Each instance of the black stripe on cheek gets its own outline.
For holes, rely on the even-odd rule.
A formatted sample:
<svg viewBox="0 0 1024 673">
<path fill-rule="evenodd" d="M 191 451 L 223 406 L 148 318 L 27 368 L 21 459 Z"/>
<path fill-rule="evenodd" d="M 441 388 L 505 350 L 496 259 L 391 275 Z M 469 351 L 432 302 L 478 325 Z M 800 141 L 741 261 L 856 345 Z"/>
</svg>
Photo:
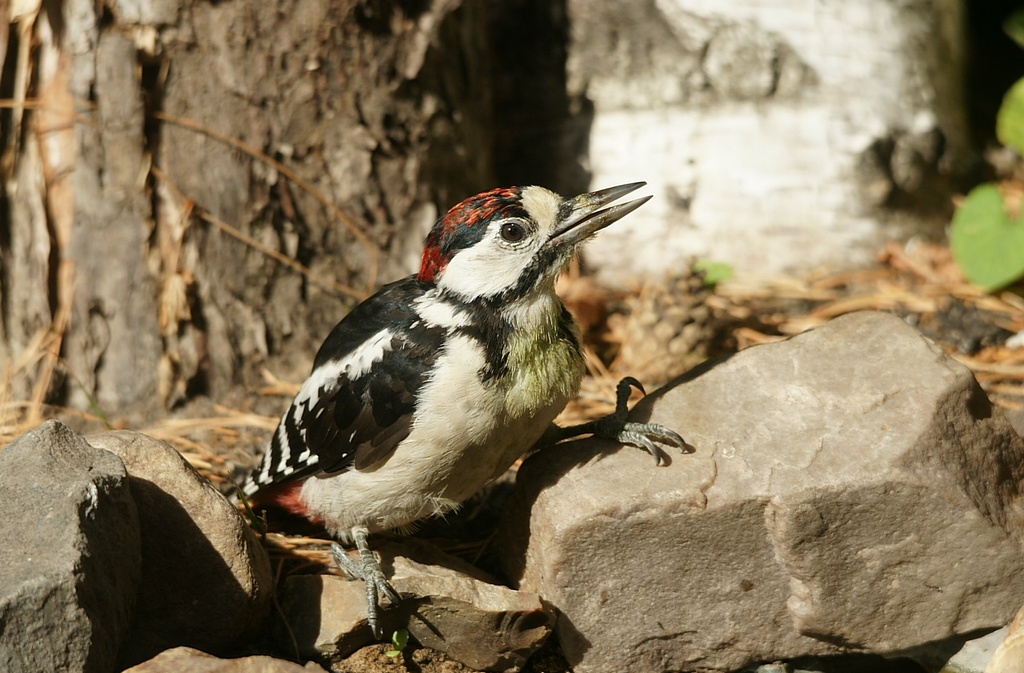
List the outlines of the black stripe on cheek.
<svg viewBox="0 0 1024 673">
<path fill-rule="evenodd" d="M 574 329 L 575 320 L 568 308 L 563 304 L 558 326 L 560 339 L 570 344 L 578 353 L 582 352 L 581 344 Z"/>
<path fill-rule="evenodd" d="M 492 304 L 496 309 L 509 302 L 514 301 L 527 295 L 536 285 L 541 276 L 558 263 L 560 251 L 556 249 L 541 249 L 533 258 L 524 270 L 515 286 L 501 293 Z"/>
<path fill-rule="evenodd" d="M 499 297 L 479 298 L 475 301 L 471 302 L 445 292 L 442 299 L 456 310 L 465 313 L 469 318 L 469 324 L 453 328 L 450 333 L 464 335 L 478 342 L 484 351 L 486 362 L 480 373 L 482 380 L 486 382 L 506 374 L 508 369 L 506 348 L 513 328 L 501 315 L 499 309 L 505 302 Z"/>
<path fill-rule="evenodd" d="M 481 321 L 474 320 L 474 324 L 456 329 L 457 332 L 473 339 L 481 345 L 484 351 L 486 363 L 480 373 L 483 381 L 487 382 L 505 375 L 508 370 L 508 365 L 506 348 L 511 332 L 511 326 L 502 319 L 495 320 L 490 315 Z"/>
</svg>

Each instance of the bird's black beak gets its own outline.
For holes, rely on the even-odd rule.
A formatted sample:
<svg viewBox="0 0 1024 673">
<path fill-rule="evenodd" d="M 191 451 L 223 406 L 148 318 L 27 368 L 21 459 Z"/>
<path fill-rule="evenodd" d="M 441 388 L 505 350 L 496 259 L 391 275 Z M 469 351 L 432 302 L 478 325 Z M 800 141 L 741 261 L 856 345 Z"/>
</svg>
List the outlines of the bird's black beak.
<svg viewBox="0 0 1024 673">
<path fill-rule="evenodd" d="M 604 209 L 602 207 L 633 191 L 645 186 L 646 182 L 634 182 L 583 194 L 563 201 L 559 214 L 559 221 L 548 243 L 560 246 L 581 242 L 635 210 L 652 198 L 648 196 Z"/>
</svg>

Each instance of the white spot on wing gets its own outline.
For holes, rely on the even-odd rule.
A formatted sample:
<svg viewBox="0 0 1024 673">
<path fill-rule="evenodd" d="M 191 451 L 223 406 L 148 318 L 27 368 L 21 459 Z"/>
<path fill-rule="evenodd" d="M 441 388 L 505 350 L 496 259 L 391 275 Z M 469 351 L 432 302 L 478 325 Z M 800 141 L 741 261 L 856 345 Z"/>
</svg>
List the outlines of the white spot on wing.
<svg viewBox="0 0 1024 673">
<path fill-rule="evenodd" d="M 289 425 L 297 429 L 301 436 L 305 438 L 304 416 L 311 413 L 319 415 L 322 411 L 310 412 L 316 408 L 321 396 L 331 396 L 337 389 L 341 378 L 356 379 L 368 372 L 373 365 L 382 359 L 391 346 L 392 332 L 384 328 L 351 352 L 316 367 L 304 383 L 289 409 L 284 414 L 276 432 L 278 450 L 265 456 L 258 472 L 253 479 L 258 484 L 272 483 L 276 475 L 287 476 L 295 471 L 294 465 L 314 464 L 318 462 L 318 456 L 312 454 L 306 446 L 294 447 L 290 446 L 287 429 Z M 300 451 L 295 461 L 291 459 L 292 451 Z"/>
<path fill-rule="evenodd" d="M 340 358 L 330 360 L 315 368 L 308 378 L 303 384 L 292 405 L 291 412 L 296 425 L 301 428 L 301 417 L 316 406 L 321 395 L 331 395 L 337 390 L 339 379 L 346 378 L 352 380 L 357 379 L 370 370 L 374 363 L 379 362 L 390 348 L 393 335 L 389 329 L 383 329 L 354 350 Z"/>
<path fill-rule="evenodd" d="M 390 350 L 393 335 L 390 330 L 384 329 L 359 346 L 347 357 L 343 361 L 344 372 L 350 380 L 357 379 L 370 370 L 373 364 L 382 360 L 386 352 Z"/>
<path fill-rule="evenodd" d="M 285 435 L 285 430 L 283 420 L 275 432 L 277 436 L 280 449 L 277 456 L 272 453 L 273 443 L 269 445 L 262 461 L 259 472 L 254 481 L 259 484 L 266 484 L 271 482 L 271 476 L 275 462 L 280 464 L 280 457 L 282 454 L 285 458 L 291 453 Z"/>
</svg>

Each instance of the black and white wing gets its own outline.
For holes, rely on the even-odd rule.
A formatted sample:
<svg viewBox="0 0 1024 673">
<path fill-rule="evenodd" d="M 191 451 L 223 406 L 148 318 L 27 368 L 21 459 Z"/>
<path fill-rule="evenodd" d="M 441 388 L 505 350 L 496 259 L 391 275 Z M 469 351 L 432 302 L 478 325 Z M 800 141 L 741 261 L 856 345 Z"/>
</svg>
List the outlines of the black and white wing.
<svg viewBox="0 0 1024 673">
<path fill-rule="evenodd" d="M 388 285 L 354 309 L 332 331 L 317 354 L 312 371 L 280 422 L 260 465 L 241 488 L 247 496 L 269 487 L 311 476 L 337 473 L 353 468 L 362 469 L 384 460 L 410 432 L 417 396 L 442 346 L 444 329 L 422 324 L 412 303 L 425 292 L 413 276 Z"/>
</svg>

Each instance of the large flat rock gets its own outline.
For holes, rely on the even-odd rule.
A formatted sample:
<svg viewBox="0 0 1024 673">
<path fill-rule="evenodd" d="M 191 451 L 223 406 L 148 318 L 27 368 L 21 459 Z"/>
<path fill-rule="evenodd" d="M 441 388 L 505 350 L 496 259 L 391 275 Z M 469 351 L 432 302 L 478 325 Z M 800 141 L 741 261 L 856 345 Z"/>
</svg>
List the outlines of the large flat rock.
<svg viewBox="0 0 1024 673">
<path fill-rule="evenodd" d="M 697 451 L 690 455 L 673 454 L 670 466 L 656 469 L 645 452 L 589 439 L 540 452 L 524 463 L 507 517 L 501 557 L 521 589 L 538 593 L 562 612 L 555 630 L 576 673 L 711 669 L 730 670 L 756 662 L 848 652 L 892 653 L 930 641 L 1008 623 L 1024 598 L 1024 498 L 1024 444 L 967 371 L 895 316 L 867 312 L 846 316 L 785 342 L 748 349 L 646 399 L 634 411 L 634 419 L 660 422 L 680 431 Z"/>
</svg>

